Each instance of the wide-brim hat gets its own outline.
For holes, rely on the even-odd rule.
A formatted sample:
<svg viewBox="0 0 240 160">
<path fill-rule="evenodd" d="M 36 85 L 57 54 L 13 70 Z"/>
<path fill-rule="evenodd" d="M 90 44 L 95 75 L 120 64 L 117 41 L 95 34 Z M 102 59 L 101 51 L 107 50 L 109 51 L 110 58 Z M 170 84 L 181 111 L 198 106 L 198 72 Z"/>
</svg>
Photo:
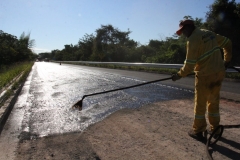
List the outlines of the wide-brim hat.
<svg viewBox="0 0 240 160">
<path fill-rule="evenodd" d="M 185 25 L 194 25 L 194 22 L 191 20 L 187 20 L 189 19 L 185 20 L 184 20 L 180 22 L 179 27 L 179 28 L 176 32 L 176 34 L 180 36 L 182 34 L 182 30 Z"/>
</svg>

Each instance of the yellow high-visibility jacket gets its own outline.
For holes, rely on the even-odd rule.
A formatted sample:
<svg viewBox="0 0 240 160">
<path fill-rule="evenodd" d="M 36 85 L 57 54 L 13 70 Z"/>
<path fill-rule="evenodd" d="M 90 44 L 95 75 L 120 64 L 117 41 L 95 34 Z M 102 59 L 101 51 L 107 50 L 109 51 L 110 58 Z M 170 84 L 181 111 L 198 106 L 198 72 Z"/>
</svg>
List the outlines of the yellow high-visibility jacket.
<svg viewBox="0 0 240 160">
<path fill-rule="evenodd" d="M 196 28 L 188 39 L 187 42 L 187 48 L 186 59 L 183 66 L 177 74 L 183 77 L 184 77 L 191 73 L 194 69 L 195 74 L 199 76 L 205 76 L 219 72 L 225 70 L 224 63 L 225 60 L 227 62 L 231 61 L 232 55 L 232 45 L 231 40 L 225 37 L 210 31 L 209 30 L 201 29 Z M 221 53 L 221 49 L 223 49 L 224 55 L 224 61 L 223 62 L 222 56 Z"/>
</svg>

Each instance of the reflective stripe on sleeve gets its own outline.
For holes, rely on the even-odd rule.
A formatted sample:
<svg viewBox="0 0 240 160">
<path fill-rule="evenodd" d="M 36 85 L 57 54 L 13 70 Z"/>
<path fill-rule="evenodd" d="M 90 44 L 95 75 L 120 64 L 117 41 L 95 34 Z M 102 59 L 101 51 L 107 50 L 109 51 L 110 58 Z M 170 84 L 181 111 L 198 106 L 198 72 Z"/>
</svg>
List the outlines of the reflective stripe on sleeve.
<svg viewBox="0 0 240 160">
<path fill-rule="evenodd" d="M 216 46 L 217 47 L 215 47 L 209 51 L 206 52 L 202 55 L 196 60 L 193 60 L 187 59 L 183 62 L 186 64 L 194 64 L 194 66 L 197 62 L 202 60 L 212 55 L 214 52 L 219 51 L 220 51 L 221 48 L 223 46 L 229 41 L 228 38 L 225 38 L 224 42 L 221 44 L 221 47 Z"/>
<path fill-rule="evenodd" d="M 225 39 L 221 45 L 220 44 L 220 48 L 224 48 L 223 47 L 229 40 L 229 39 L 225 37 Z"/>
<path fill-rule="evenodd" d="M 196 64 L 197 61 L 195 60 L 191 60 L 187 59 L 183 62 L 186 64 L 186 63 L 191 64 Z"/>
<path fill-rule="evenodd" d="M 199 57 L 197 61 L 200 61 L 211 55 L 216 51 L 220 50 L 220 48 L 218 47 L 214 47 L 213 49 L 205 53 Z"/>
</svg>

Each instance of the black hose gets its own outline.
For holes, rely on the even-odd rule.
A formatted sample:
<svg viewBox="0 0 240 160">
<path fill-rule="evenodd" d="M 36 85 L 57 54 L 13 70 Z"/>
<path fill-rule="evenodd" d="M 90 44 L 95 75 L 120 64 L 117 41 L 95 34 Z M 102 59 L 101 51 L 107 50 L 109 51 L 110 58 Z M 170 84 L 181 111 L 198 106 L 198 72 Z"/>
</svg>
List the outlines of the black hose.
<svg viewBox="0 0 240 160">
<path fill-rule="evenodd" d="M 206 148 L 207 155 L 209 159 L 209 160 L 213 160 L 212 156 L 211 156 L 209 151 L 209 147 L 212 146 L 217 143 L 217 142 L 222 136 L 224 129 L 236 128 L 240 128 L 240 124 L 238 125 L 220 125 L 215 129 L 214 130 L 210 135 L 211 136 L 207 139 Z M 216 138 L 216 133 L 220 128 L 220 132 Z M 205 136 L 207 137 L 207 132 Z M 213 141 L 211 140 L 214 139 Z"/>
<path fill-rule="evenodd" d="M 221 137 L 224 129 L 223 125 L 219 125 L 212 133 L 211 135 L 210 133 L 210 137 L 207 139 L 206 148 L 207 155 L 209 159 L 209 160 L 213 160 L 212 156 L 210 154 L 209 150 L 209 146 L 211 146 L 215 144 L 216 144 L 216 143 Z M 216 137 L 216 132 L 220 129 L 220 132 L 216 138 L 215 135 Z M 214 139 L 213 142 L 210 140 Z"/>
</svg>

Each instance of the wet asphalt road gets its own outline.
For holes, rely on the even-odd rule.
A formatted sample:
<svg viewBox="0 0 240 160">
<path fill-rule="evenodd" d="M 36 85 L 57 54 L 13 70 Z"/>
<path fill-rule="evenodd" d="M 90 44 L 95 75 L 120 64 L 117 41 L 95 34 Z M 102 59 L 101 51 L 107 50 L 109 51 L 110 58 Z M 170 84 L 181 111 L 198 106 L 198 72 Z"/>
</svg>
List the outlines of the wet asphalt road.
<svg viewBox="0 0 240 160">
<path fill-rule="evenodd" d="M 69 132 L 80 131 L 84 130 L 87 126 L 103 119 L 103 118 L 116 111 L 123 108 L 136 108 L 149 103 L 174 99 L 194 98 L 193 92 L 194 80 L 193 78 L 188 78 L 185 83 L 189 85 L 183 89 L 181 87 L 187 85 L 183 83 L 178 86 L 170 80 L 163 82 L 156 83 L 134 88 L 114 92 L 88 97 L 83 100 L 83 109 L 81 112 L 71 107 L 75 102 L 82 99 L 83 95 L 86 95 L 98 92 L 134 85 L 148 81 L 169 77 L 170 75 L 149 74 L 141 72 L 120 71 L 98 68 L 64 64 L 60 65 L 56 63 L 36 62 L 28 78 L 28 79 L 16 105 L 15 108 L 20 107 L 22 110 L 22 117 L 19 115 L 19 122 L 22 121 L 21 126 L 22 130 L 36 136 L 42 137 L 44 136 Z"/>
<path fill-rule="evenodd" d="M 29 138 L 40 137 L 57 134 L 82 131 L 91 124 L 101 120 L 110 114 L 122 108 L 137 108 L 150 103 L 175 99 L 184 99 L 188 98 L 192 99 L 194 96 L 193 90 L 194 84 L 194 78 L 186 78 L 184 82 L 178 84 L 178 86 L 170 80 L 129 89 L 94 96 L 88 97 L 83 100 L 83 110 L 79 111 L 71 108 L 74 103 L 82 98 L 83 95 L 134 85 L 148 81 L 170 77 L 170 75 L 163 75 L 148 73 L 106 69 L 82 66 L 53 63 L 41 62 L 36 62 L 27 80 L 2 133 L 1 141 L 12 139 L 12 145 L 15 145 L 22 133 L 29 135 Z M 240 91 L 234 89 L 237 88 L 233 85 L 233 94 Z M 5 147 L 0 147 L 1 150 Z"/>
<path fill-rule="evenodd" d="M 145 82 L 129 76 L 125 76 L 104 71 L 96 70 L 91 67 L 86 67 L 71 65 L 61 65 L 54 63 L 36 63 L 33 68 L 27 101 L 28 103 L 28 109 L 23 118 L 23 130 L 37 136 L 46 136 L 51 134 L 55 134 L 78 131 L 81 131 L 91 124 L 101 120 L 108 115 L 122 108 L 135 108 L 150 103 L 163 100 L 168 100 L 178 98 L 184 98 L 193 97 L 193 93 L 189 90 L 184 91 L 166 86 L 159 83 L 105 94 L 88 97 L 83 100 L 83 111 L 79 111 L 71 108 L 72 104 L 81 99 L 84 95 L 133 85 Z"/>
<path fill-rule="evenodd" d="M 141 107 L 142 105 L 158 101 L 170 100 L 172 99 L 193 98 L 193 93 L 191 90 L 181 89 L 158 83 L 143 86 L 94 96 L 88 97 L 83 100 L 83 109 L 81 112 L 70 107 L 76 102 L 81 99 L 83 95 L 134 85 L 145 82 L 144 80 L 138 79 L 133 75 L 123 75 L 119 73 L 107 72 L 101 69 L 96 69 L 92 67 L 85 67 L 81 66 L 52 63 L 38 62 L 33 67 L 32 71 L 30 74 L 17 103 L 14 108 L 19 108 L 22 112 L 19 117 L 19 128 L 25 132 L 30 133 L 31 135 L 41 137 L 54 134 L 59 134 L 68 132 L 81 131 L 91 124 L 101 120 L 110 114 L 122 108 L 132 108 Z M 164 77 L 148 77 L 147 80 L 154 80 L 163 78 Z M 165 74 L 164 79 L 169 76 Z"/>
</svg>

